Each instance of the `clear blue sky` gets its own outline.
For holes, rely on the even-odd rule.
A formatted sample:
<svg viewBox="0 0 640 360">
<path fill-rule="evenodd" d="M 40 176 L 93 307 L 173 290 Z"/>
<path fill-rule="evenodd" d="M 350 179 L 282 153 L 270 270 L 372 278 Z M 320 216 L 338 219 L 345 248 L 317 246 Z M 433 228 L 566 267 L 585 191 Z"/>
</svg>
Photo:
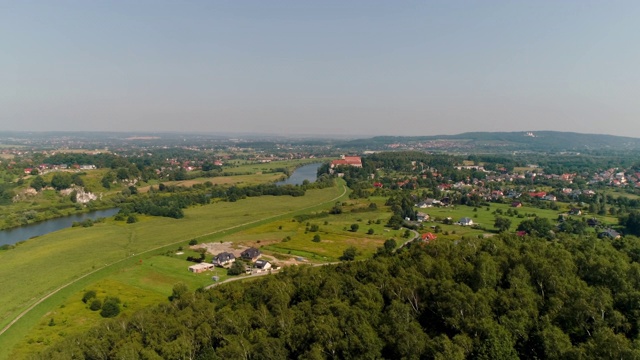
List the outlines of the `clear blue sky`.
<svg viewBox="0 0 640 360">
<path fill-rule="evenodd" d="M 553 130 L 640 136 L 640 1 L 276 1 L 143 1 L 44 1 L 0 0 L 0 130 L 71 130 L 253 132 L 284 134 L 431 135 L 478 131 Z"/>
</svg>

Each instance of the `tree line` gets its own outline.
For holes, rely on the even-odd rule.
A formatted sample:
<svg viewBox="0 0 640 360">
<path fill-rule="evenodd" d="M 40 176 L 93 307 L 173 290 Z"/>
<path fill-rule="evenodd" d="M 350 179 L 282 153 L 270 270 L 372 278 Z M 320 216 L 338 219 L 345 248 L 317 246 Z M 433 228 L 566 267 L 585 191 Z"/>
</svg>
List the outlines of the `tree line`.
<svg viewBox="0 0 640 360">
<path fill-rule="evenodd" d="M 205 291 L 190 292 L 182 285 L 176 286 L 169 302 L 135 313 L 130 317 L 107 321 L 84 334 L 70 337 L 41 353 L 38 358 L 55 359 L 87 358 L 210 359 L 238 358 L 249 359 L 420 359 L 570 359 L 603 358 L 640 359 L 639 329 L 640 311 L 640 240 L 634 237 L 605 241 L 590 237 L 577 238 L 561 237 L 557 242 L 535 237 L 521 238 L 504 234 L 485 239 L 463 239 L 453 242 L 433 242 L 428 245 L 414 245 L 398 254 L 381 249 L 375 259 L 321 267 L 288 267 L 278 274 L 247 283 L 230 283 Z"/>
</svg>

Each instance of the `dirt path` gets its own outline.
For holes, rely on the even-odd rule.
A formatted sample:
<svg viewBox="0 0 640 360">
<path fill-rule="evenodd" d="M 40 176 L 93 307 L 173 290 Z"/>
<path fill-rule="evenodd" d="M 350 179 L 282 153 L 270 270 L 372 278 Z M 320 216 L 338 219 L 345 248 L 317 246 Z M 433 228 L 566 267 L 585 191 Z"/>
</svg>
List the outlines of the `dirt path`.
<svg viewBox="0 0 640 360">
<path fill-rule="evenodd" d="M 87 273 L 72 281 L 63 285 L 44 296 L 21 313 L 1 330 L 0 331 L 0 336 L 10 329 L 13 325 L 37 306 L 52 296 L 71 285 L 97 272 L 130 259 L 135 256 L 133 255 L 111 263 Z M 283 213 L 252 221 L 240 224 L 201 235 L 195 238 L 199 238 L 220 233 L 274 218 L 292 213 L 302 211 L 322 205 L 332 203 L 344 196 L 347 192 L 347 187 L 343 184 L 343 192 L 338 196 L 328 201 L 303 208 Z M 135 255 L 137 257 L 157 250 L 166 247 L 182 243 L 190 239 L 182 239 L 173 243 L 167 244 L 141 252 Z"/>
</svg>

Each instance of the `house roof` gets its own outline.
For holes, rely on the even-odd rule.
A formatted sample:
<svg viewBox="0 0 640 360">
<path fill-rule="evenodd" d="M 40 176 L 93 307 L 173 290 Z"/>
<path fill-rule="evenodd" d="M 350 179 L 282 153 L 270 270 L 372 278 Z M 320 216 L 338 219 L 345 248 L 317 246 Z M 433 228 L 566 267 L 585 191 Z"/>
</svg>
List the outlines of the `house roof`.
<svg viewBox="0 0 640 360">
<path fill-rule="evenodd" d="M 245 250 L 241 253 L 241 257 L 246 258 L 254 258 L 260 255 L 260 251 L 257 249 L 252 247 Z"/>
<path fill-rule="evenodd" d="M 422 240 L 429 241 L 434 240 L 438 237 L 436 235 L 430 232 L 426 233 L 425 233 L 421 235 Z"/>
<path fill-rule="evenodd" d="M 268 263 L 269 265 L 269 262 L 265 260 L 257 260 L 254 264 L 256 268 L 261 268 L 261 269 L 267 266 Z"/>
<path fill-rule="evenodd" d="M 226 252 L 222 252 L 214 257 L 213 259 L 215 260 L 222 261 L 228 261 L 232 259 L 235 259 L 235 255 L 231 253 Z"/>
</svg>

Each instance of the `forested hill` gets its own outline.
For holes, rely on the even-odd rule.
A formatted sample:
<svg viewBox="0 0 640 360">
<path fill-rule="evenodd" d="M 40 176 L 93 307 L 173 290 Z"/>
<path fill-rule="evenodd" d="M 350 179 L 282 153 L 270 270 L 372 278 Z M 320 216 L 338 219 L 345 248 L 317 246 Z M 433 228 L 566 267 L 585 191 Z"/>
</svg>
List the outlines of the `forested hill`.
<svg viewBox="0 0 640 360">
<path fill-rule="evenodd" d="M 422 136 L 410 137 L 401 137 L 385 136 L 354 140 L 341 144 L 346 148 L 357 148 L 388 149 L 390 145 L 395 146 L 399 145 L 417 148 L 451 150 L 498 150 L 521 151 L 579 151 L 602 150 L 640 150 L 640 139 L 636 138 L 609 135 L 585 134 L 570 132 L 539 131 L 531 133 L 523 132 L 472 132 L 455 135 Z"/>
<path fill-rule="evenodd" d="M 561 238 L 557 241 L 500 234 L 494 237 L 417 245 L 394 256 L 382 249 L 374 259 L 321 267 L 289 267 L 281 273 L 250 282 L 229 283 L 206 291 L 191 292 L 181 285 L 175 285 L 171 301 L 124 318 L 110 320 L 80 336 L 68 338 L 38 356 L 44 359 L 82 359 L 131 358 L 160 359 L 463 359 L 639 359 L 640 281 L 640 239 L 630 236 L 610 242 L 592 238 Z"/>
</svg>

